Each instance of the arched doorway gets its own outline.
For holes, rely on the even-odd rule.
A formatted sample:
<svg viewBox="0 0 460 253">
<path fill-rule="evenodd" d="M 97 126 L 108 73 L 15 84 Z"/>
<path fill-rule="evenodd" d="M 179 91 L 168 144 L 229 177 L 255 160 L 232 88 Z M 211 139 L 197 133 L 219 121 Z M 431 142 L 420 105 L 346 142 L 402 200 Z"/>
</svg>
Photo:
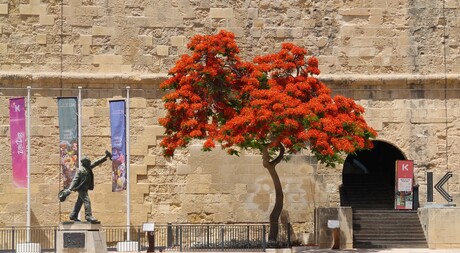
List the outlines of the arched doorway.
<svg viewBox="0 0 460 253">
<path fill-rule="evenodd" d="M 341 206 L 350 206 L 354 208 L 367 209 L 394 209 L 395 171 L 395 160 L 405 160 L 406 158 L 398 148 L 386 142 L 380 141 L 373 141 L 374 148 L 370 150 L 359 151 L 356 154 L 347 156 L 343 168 L 341 193 Z"/>
</svg>

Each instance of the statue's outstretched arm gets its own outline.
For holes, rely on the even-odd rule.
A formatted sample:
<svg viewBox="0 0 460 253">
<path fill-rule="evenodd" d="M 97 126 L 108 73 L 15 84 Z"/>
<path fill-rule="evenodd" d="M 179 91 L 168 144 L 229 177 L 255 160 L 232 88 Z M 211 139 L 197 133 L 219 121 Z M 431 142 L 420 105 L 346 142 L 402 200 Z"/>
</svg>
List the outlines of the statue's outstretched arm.
<svg viewBox="0 0 460 253">
<path fill-rule="evenodd" d="M 111 159 L 112 156 L 110 152 L 106 150 L 105 155 L 105 156 L 100 158 L 90 165 L 91 169 L 101 164 L 107 160 L 107 158 Z"/>
</svg>

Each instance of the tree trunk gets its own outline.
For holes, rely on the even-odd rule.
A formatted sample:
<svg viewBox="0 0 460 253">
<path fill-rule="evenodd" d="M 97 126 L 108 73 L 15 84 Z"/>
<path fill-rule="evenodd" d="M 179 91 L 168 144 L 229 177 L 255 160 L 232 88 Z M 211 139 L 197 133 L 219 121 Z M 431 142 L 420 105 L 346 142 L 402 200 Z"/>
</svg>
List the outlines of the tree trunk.
<svg viewBox="0 0 460 253">
<path fill-rule="evenodd" d="M 283 205 L 284 197 L 281 183 L 278 175 L 276 171 L 276 166 L 283 158 L 285 149 L 281 144 L 280 149 L 280 153 L 277 158 L 272 161 L 270 161 L 269 153 L 267 147 L 263 151 L 263 164 L 270 174 L 274 185 L 275 191 L 275 203 L 269 218 L 270 224 L 269 234 L 268 241 L 276 241 L 278 236 L 279 226 L 279 220 L 281 213 L 283 209 Z"/>
</svg>

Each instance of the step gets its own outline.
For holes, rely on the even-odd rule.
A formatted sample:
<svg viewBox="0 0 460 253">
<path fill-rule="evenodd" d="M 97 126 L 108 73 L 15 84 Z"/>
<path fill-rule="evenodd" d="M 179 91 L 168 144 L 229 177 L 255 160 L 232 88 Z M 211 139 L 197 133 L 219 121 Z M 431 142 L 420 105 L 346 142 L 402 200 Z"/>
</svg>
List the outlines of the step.
<svg viewBox="0 0 460 253">
<path fill-rule="evenodd" d="M 408 218 L 413 217 L 418 218 L 418 214 L 414 211 L 407 211 L 395 212 L 391 210 L 372 210 L 367 211 L 362 210 L 358 211 L 354 211 L 353 214 L 354 216 L 373 217 L 404 217 Z"/>
<path fill-rule="evenodd" d="M 380 227 L 370 228 L 372 227 L 362 229 L 360 228 L 356 229 L 354 226 L 353 231 L 354 229 L 354 234 L 383 234 L 381 233 L 390 234 L 402 234 L 406 232 L 410 233 L 411 234 L 417 234 L 424 235 L 424 232 L 419 228 L 415 228 L 415 227 L 402 230 L 394 227 L 384 228 Z"/>
<path fill-rule="evenodd" d="M 364 217 L 353 217 L 353 221 L 355 221 L 361 223 L 365 223 L 367 222 L 392 224 L 396 223 L 397 224 L 405 223 L 410 224 L 415 224 L 420 225 L 420 223 L 418 219 L 415 219 L 411 217 L 403 218 L 405 217 L 400 218 L 392 217 L 388 217 L 388 219 L 385 219 L 381 217 L 374 218 Z"/>
<path fill-rule="evenodd" d="M 411 217 L 403 218 L 405 217 L 399 218 L 394 218 L 388 217 L 388 219 L 385 219 L 381 217 L 372 218 L 366 217 L 353 217 L 354 222 L 365 223 L 376 223 L 395 224 L 409 224 L 420 225 L 419 219 L 415 219 Z"/>
<path fill-rule="evenodd" d="M 406 234 L 400 233 L 398 234 L 388 234 L 384 235 L 380 234 L 354 234 L 355 241 L 356 240 L 367 240 L 371 239 L 376 240 L 392 240 L 390 241 L 400 240 L 403 236 L 404 240 L 408 241 L 413 240 L 423 240 L 425 239 L 424 234 Z"/>
<path fill-rule="evenodd" d="M 413 210 L 395 210 L 395 209 L 383 211 L 378 210 L 366 209 L 355 209 L 354 208 L 353 213 L 357 213 L 361 212 L 366 213 L 390 213 L 407 214 L 417 214 L 417 211 Z"/>
<path fill-rule="evenodd" d="M 388 229 L 377 228 L 373 229 L 371 228 L 359 229 L 353 228 L 354 232 L 354 235 L 365 234 L 371 234 L 384 235 L 401 234 L 403 235 L 407 233 L 407 234 L 411 234 L 416 235 L 414 234 L 420 235 L 424 235 L 424 232 L 420 229 L 413 228 L 401 230 L 397 230 L 397 228 L 386 228 Z"/>
<path fill-rule="evenodd" d="M 353 224 L 365 226 L 375 226 L 379 224 L 389 227 L 393 226 L 398 227 L 408 227 L 406 226 L 420 227 L 421 224 L 420 224 L 419 220 L 411 219 L 399 219 L 401 218 L 395 219 L 390 219 L 386 220 L 382 219 L 367 219 L 353 218 Z"/>
<path fill-rule="evenodd" d="M 367 210 L 354 211 L 353 214 L 353 215 L 357 215 L 382 216 L 392 216 L 405 217 L 409 217 L 413 216 L 414 217 L 418 217 L 418 215 L 415 211 L 411 210 L 396 212 L 393 210 L 382 210 L 369 209 L 369 210 L 365 211 Z"/>
<path fill-rule="evenodd" d="M 390 242 L 378 241 L 366 241 L 362 242 L 354 242 L 354 247 L 357 248 L 427 248 L 428 246 L 425 241 L 414 242 L 408 243 L 404 241 L 396 241 L 389 243 Z"/>
<path fill-rule="evenodd" d="M 399 248 L 403 247 L 418 248 L 427 248 L 427 244 L 424 232 L 421 226 L 417 212 L 412 210 L 402 211 L 392 209 L 384 210 L 378 209 L 353 208 L 353 235 L 354 247 L 359 248 Z"/>
</svg>

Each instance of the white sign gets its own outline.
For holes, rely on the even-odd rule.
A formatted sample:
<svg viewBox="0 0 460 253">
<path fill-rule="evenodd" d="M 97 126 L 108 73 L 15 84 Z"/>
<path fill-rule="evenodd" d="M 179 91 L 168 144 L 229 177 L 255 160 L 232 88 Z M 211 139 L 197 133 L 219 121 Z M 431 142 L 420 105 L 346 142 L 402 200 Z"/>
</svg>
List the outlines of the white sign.
<svg viewBox="0 0 460 253">
<path fill-rule="evenodd" d="M 332 229 L 337 228 L 341 227 L 340 226 L 340 224 L 339 220 L 328 220 L 328 228 Z"/>
<path fill-rule="evenodd" d="M 398 181 L 398 191 L 401 192 L 411 192 L 412 190 L 412 179 L 410 178 L 399 178 Z"/>
<path fill-rule="evenodd" d="M 154 223 L 143 223 L 143 232 L 153 232 L 154 230 Z"/>
</svg>

